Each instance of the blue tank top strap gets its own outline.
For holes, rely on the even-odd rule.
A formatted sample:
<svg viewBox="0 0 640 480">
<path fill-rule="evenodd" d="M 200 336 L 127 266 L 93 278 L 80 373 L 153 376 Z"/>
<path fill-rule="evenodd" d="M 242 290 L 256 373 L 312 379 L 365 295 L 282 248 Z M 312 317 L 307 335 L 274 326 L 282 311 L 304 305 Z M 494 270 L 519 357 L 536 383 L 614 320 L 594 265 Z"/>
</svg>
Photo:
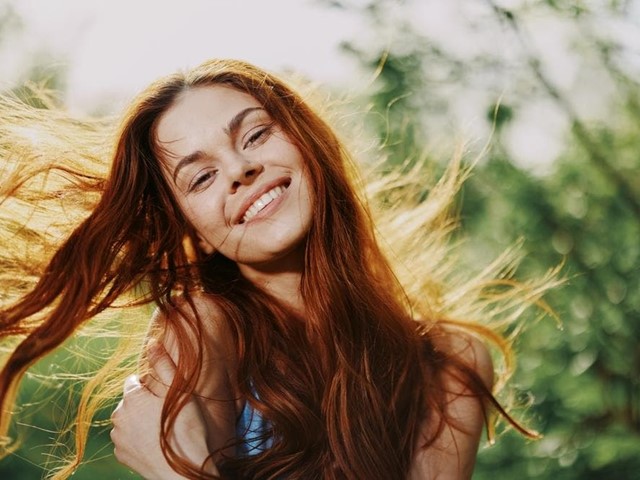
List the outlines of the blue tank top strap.
<svg viewBox="0 0 640 480">
<path fill-rule="evenodd" d="M 246 401 L 243 409 L 236 423 L 236 437 L 240 442 L 237 448 L 237 455 L 257 455 L 270 448 L 274 442 L 271 436 L 271 425 L 258 411 L 251 407 L 250 402 Z"/>
</svg>

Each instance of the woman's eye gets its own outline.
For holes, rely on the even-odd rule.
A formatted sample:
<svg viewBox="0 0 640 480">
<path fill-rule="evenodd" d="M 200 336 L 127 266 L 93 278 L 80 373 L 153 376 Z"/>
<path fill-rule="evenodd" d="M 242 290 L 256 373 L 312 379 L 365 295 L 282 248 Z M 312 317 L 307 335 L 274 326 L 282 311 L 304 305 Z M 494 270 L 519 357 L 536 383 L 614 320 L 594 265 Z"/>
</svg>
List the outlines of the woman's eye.
<svg viewBox="0 0 640 480">
<path fill-rule="evenodd" d="M 269 126 L 260 127 L 258 130 L 251 134 L 244 144 L 243 149 L 256 145 L 265 140 L 270 132 L 273 125 L 267 125 Z"/>
<path fill-rule="evenodd" d="M 197 190 L 202 187 L 212 179 L 215 175 L 217 171 L 207 171 L 202 174 L 197 176 L 194 180 L 189 188 L 189 191 L 192 192 Z"/>
</svg>

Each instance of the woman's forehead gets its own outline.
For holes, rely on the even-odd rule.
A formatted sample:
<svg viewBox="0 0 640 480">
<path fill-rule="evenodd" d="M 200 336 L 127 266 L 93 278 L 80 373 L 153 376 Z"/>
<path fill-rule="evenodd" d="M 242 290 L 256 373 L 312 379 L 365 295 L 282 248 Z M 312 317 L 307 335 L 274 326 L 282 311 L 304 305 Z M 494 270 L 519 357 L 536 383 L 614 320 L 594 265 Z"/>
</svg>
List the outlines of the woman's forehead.
<svg viewBox="0 0 640 480">
<path fill-rule="evenodd" d="M 229 129 L 229 124 L 239 112 L 249 108 L 257 109 L 262 107 L 258 100 L 249 94 L 230 87 L 219 85 L 192 87 L 181 93 L 167 110 L 158 117 L 154 130 L 154 141 L 165 148 L 170 148 L 171 144 L 203 130 L 222 129 Z"/>
</svg>

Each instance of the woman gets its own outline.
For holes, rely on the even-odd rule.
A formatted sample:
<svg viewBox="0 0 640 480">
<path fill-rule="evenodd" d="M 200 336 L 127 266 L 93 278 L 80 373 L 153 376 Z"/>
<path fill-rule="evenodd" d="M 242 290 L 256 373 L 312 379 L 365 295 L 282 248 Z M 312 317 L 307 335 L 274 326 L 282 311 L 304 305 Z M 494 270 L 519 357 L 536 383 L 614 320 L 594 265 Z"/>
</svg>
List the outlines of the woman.
<svg viewBox="0 0 640 480">
<path fill-rule="evenodd" d="M 122 402 L 114 413 L 112 437 L 118 459 L 147 478 L 315 478 L 392 479 L 469 478 L 490 403 L 500 408 L 492 395 L 493 369 L 490 354 L 476 335 L 499 339 L 491 330 L 450 317 L 434 290 L 409 291 L 401 286 L 381 248 L 367 206 L 355 188 L 356 178 L 346 151 L 329 126 L 284 82 L 253 66 L 237 61 L 210 61 L 187 73 L 168 76 L 149 87 L 131 107 L 119 134 L 110 174 L 100 188 L 101 200 L 56 252 L 33 289 L 2 313 L 2 332 L 27 334 L 11 354 L 0 378 L 0 393 L 5 404 L 12 402 L 15 387 L 28 365 L 62 343 L 80 325 L 135 289 L 146 291 L 143 301 L 157 303 L 145 353 L 146 372 L 140 383 L 128 379 Z M 458 181 L 453 173 L 442 185 L 432 204 L 450 195 Z M 398 238 L 407 238 L 417 231 L 410 221 Z M 40 312 L 42 321 L 29 323 L 29 317 Z"/>
</svg>

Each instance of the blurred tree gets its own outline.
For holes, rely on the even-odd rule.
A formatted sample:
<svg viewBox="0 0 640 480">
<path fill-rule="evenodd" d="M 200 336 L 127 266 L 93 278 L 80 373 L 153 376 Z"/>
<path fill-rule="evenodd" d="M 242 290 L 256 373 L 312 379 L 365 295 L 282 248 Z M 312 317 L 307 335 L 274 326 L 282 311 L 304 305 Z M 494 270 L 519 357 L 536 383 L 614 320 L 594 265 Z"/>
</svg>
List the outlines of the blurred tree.
<svg viewBox="0 0 640 480">
<path fill-rule="evenodd" d="M 44 45 L 39 51 L 32 53 L 31 57 L 27 59 L 27 64 L 21 68 L 17 79 L 2 78 L 3 83 L 13 81 L 14 85 L 7 83 L 0 85 L 2 89 L 9 89 L 21 99 L 40 108 L 51 107 L 42 103 L 44 97 L 36 92 L 47 92 L 46 96 L 54 101 L 64 91 L 66 83 L 66 70 L 61 62 L 55 60 L 48 50 Z M 14 42 L 24 28 L 23 20 L 17 12 L 13 2 L 9 0 L 0 0 L 0 54 L 4 48 L 11 48 L 7 44 L 9 39 Z"/>
<path fill-rule="evenodd" d="M 21 22 L 20 18 L 16 13 L 12 5 L 6 0 L 0 1 L 0 45 L 5 41 L 7 36 L 14 32 L 21 27 Z"/>
</svg>

